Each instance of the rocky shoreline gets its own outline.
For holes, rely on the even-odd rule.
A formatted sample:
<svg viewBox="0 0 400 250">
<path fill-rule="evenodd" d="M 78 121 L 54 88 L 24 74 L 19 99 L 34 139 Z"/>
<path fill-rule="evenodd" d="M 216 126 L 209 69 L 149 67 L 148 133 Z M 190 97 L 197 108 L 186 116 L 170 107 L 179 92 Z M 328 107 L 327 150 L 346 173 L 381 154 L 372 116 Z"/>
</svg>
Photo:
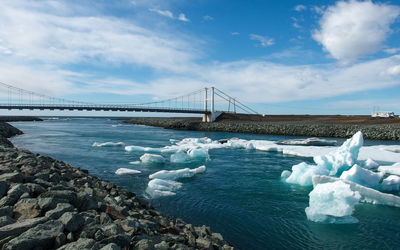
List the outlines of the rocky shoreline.
<svg viewBox="0 0 400 250">
<path fill-rule="evenodd" d="M 163 215 L 157 211 L 144 199 L 127 190 L 89 174 L 87 170 L 73 167 L 63 162 L 41 155 L 32 153 L 24 149 L 15 148 L 6 138 L 23 132 L 6 123 L 0 123 L 0 248 L 5 249 L 144 249 L 234 249 L 231 245 L 225 241 L 220 233 L 212 233 L 209 227 L 205 226 L 198 227 L 186 223 L 180 219 L 176 219 Z"/>
<path fill-rule="evenodd" d="M 126 123 L 162 127 L 168 129 L 205 131 L 226 132 L 279 135 L 290 136 L 330 137 L 347 138 L 358 131 L 362 131 L 365 139 L 380 140 L 400 140 L 400 124 L 332 124 L 312 122 L 306 122 L 276 121 L 272 122 L 266 121 L 247 121 L 243 120 L 233 121 L 219 121 L 211 123 L 202 123 L 200 119 L 190 118 L 165 118 L 135 117 L 125 121 Z"/>
</svg>

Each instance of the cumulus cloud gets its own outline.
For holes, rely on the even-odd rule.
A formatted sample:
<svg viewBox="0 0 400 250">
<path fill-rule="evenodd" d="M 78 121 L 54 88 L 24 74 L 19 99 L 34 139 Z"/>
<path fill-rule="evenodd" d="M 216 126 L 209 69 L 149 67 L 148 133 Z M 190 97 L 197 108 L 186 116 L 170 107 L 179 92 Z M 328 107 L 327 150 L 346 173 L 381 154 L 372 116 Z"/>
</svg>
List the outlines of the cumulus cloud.
<svg viewBox="0 0 400 250">
<path fill-rule="evenodd" d="M 294 8 L 294 10 L 300 12 L 305 10 L 308 8 L 304 5 L 299 4 L 301 5 L 296 5 Z"/>
<path fill-rule="evenodd" d="M 397 75 L 400 76 L 400 65 L 398 65 L 388 68 L 387 73 L 390 75 L 395 75 L 393 76 Z"/>
<path fill-rule="evenodd" d="M 250 38 L 251 40 L 255 40 L 258 41 L 260 46 L 265 47 L 274 45 L 275 43 L 273 38 L 270 38 L 268 37 L 255 34 L 250 34 Z"/>
<path fill-rule="evenodd" d="M 179 13 L 178 20 L 185 22 L 189 22 L 190 20 L 184 15 L 186 14 L 181 13 L 180 15 Z"/>
<path fill-rule="evenodd" d="M 333 58 L 337 59 L 345 63 L 350 63 L 363 56 L 377 52 L 382 48 L 382 44 L 391 32 L 390 26 L 400 14 L 400 7 L 391 5 L 375 3 L 368 1 L 363 2 L 352 0 L 348 2 L 341 1 L 326 9 L 319 23 L 321 27 L 313 33 L 313 38 L 323 46 L 325 50 L 329 52 Z"/>
</svg>

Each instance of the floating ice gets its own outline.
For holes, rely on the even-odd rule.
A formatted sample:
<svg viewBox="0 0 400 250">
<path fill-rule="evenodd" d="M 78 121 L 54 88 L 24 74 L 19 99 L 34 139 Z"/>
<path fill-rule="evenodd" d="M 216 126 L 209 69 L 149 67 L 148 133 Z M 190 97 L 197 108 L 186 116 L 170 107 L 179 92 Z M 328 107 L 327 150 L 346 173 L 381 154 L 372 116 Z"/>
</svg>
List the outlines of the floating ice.
<svg viewBox="0 0 400 250">
<path fill-rule="evenodd" d="M 175 195 L 176 193 L 172 191 L 175 191 L 181 188 L 182 184 L 178 182 L 170 180 L 154 179 L 149 181 L 146 191 L 152 198 L 157 198 L 163 196 L 168 196 Z"/>
<path fill-rule="evenodd" d="M 200 167 L 193 169 L 186 168 L 177 170 L 169 170 L 171 171 L 166 170 L 162 170 L 155 173 L 149 176 L 150 179 L 155 179 L 176 180 L 182 178 L 189 178 L 197 174 L 205 172 L 206 168 L 205 166 L 200 166 Z"/>
<path fill-rule="evenodd" d="M 350 181 L 342 180 L 341 181 L 349 185 L 352 191 L 356 191 L 360 193 L 361 197 L 361 202 L 365 202 L 374 204 L 378 204 L 391 206 L 400 207 L 400 197 L 395 195 L 380 192 L 371 188 L 365 187 L 356 183 Z M 312 179 L 313 185 L 315 188 L 319 184 L 335 182 L 341 179 L 339 179 L 334 177 L 326 176 L 315 175 Z"/>
<path fill-rule="evenodd" d="M 382 181 L 381 185 L 381 189 L 385 191 L 398 191 L 400 186 L 400 177 L 396 175 L 390 175 Z"/>
<path fill-rule="evenodd" d="M 367 187 L 371 187 L 378 186 L 380 181 L 384 174 L 380 173 L 376 173 L 369 170 L 363 168 L 356 164 L 352 167 L 352 168 L 347 171 L 345 171 L 341 174 L 340 179 L 342 179 L 354 182 Z"/>
<path fill-rule="evenodd" d="M 115 173 L 115 174 L 119 175 L 128 174 L 136 174 L 141 173 L 141 171 L 125 168 L 120 168 L 116 170 Z"/>
<path fill-rule="evenodd" d="M 182 151 L 178 151 L 178 152 L 171 155 L 170 158 L 170 162 L 173 163 L 186 163 L 191 161 L 191 160 L 190 156 L 186 153 Z"/>
<path fill-rule="evenodd" d="M 400 162 L 398 163 L 396 163 L 390 166 L 380 166 L 378 169 L 378 171 L 385 173 L 396 175 L 400 176 Z"/>
<path fill-rule="evenodd" d="M 326 155 L 320 156 L 315 156 L 314 161 L 317 165 L 322 166 L 329 170 L 331 175 L 336 175 L 337 173 L 347 169 L 352 166 L 353 166 L 358 157 L 359 150 L 363 145 L 363 138 L 362 133 L 360 130 L 349 139 L 344 142 L 343 145 L 338 148 L 334 151 Z"/>
<path fill-rule="evenodd" d="M 315 222 L 330 223 L 358 223 L 357 219 L 351 216 L 354 210 L 354 206 L 358 203 L 361 197 L 360 193 L 356 191 L 352 191 L 349 184 L 347 184 L 341 181 L 321 184 L 316 185 L 309 195 L 310 198 L 309 205 L 305 210 L 308 219 Z"/>
<path fill-rule="evenodd" d="M 286 182 L 294 184 L 298 184 L 304 186 L 311 186 L 312 184 L 312 176 L 315 175 L 328 175 L 329 171 L 323 167 L 322 166 L 314 165 L 310 165 L 304 162 L 301 163 L 293 166 L 291 175 L 286 179 Z"/>
<path fill-rule="evenodd" d="M 129 152 L 133 151 L 142 152 L 156 153 L 160 153 L 162 149 L 158 148 L 144 147 L 140 146 L 136 146 L 132 145 L 133 146 L 125 146 L 125 150 Z"/>
<path fill-rule="evenodd" d="M 141 161 L 132 161 L 128 163 L 132 165 L 137 165 L 141 164 Z"/>
<path fill-rule="evenodd" d="M 311 138 L 303 139 L 283 140 L 275 142 L 279 145 L 302 145 L 311 146 L 309 145 L 316 146 L 335 146 L 337 142 L 336 140 L 332 140 L 322 139 L 314 137 Z"/>
<path fill-rule="evenodd" d="M 92 145 L 92 147 L 109 147 L 118 146 L 122 146 L 125 144 L 122 142 L 108 142 L 102 143 L 94 142 Z"/>
<path fill-rule="evenodd" d="M 379 164 L 370 158 L 368 158 L 368 159 L 364 161 L 363 166 L 364 168 L 371 169 L 377 168 L 379 165 Z"/>
<path fill-rule="evenodd" d="M 209 158 L 208 149 L 200 148 L 192 148 L 188 150 L 187 153 L 191 158 L 200 158 L 207 159 Z"/>
<path fill-rule="evenodd" d="M 284 170 L 281 174 L 281 178 L 285 180 L 291 175 L 291 171 L 288 170 Z"/>
<path fill-rule="evenodd" d="M 147 165 L 152 165 L 163 164 L 165 162 L 165 158 L 163 156 L 159 155 L 146 153 L 140 157 L 141 162 Z"/>
</svg>

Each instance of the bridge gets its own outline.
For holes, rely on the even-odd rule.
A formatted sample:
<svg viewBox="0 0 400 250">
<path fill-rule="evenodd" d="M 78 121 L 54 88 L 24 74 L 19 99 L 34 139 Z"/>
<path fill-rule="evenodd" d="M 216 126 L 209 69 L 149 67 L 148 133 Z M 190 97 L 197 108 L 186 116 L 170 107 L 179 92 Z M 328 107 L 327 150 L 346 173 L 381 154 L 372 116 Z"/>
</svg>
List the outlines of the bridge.
<svg viewBox="0 0 400 250">
<path fill-rule="evenodd" d="M 232 97 L 215 87 L 205 88 L 176 97 L 158 101 L 135 104 L 103 104 L 86 102 L 74 101 L 62 98 L 53 97 L 16 87 L 6 83 L 0 82 L 0 109 L 7 110 L 62 110 L 73 111 L 110 111 L 133 112 L 152 112 L 173 113 L 196 114 L 203 114 L 203 122 L 213 122 L 222 112 L 234 113 L 238 112 L 250 114 L 259 114 L 255 111 L 237 99 Z"/>
</svg>

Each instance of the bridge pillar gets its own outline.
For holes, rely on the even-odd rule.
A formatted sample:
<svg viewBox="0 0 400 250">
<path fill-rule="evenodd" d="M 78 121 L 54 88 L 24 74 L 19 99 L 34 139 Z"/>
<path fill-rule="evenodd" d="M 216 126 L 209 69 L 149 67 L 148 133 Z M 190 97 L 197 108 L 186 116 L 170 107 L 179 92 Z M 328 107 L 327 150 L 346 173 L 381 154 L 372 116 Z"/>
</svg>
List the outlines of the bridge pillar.
<svg viewBox="0 0 400 250">
<path fill-rule="evenodd" d="M 202 121 L 205 122 L 214 122 L 218 116 L 222 114 L 222 112 L 217 112 L 215 111 L 214 92 L 214 87 L 211 87 L 210 90 L 210 114 L 204 114 L 203 117 Z M 208 112 L 208 88 L 205 88 L 204 103 L 204 111 Z"/>
</svg>

